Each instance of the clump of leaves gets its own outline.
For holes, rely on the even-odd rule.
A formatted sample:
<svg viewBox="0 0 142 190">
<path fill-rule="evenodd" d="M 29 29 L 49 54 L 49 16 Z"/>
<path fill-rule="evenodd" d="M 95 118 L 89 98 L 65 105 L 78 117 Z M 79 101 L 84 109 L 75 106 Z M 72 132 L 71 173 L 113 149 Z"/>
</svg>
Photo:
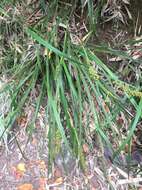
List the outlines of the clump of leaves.
<svg viewBox="0 0 142 190">
<path fill-rule="evenodd" d="M 118 154 L 130 141 L 141 115 L 142 100 L 138 105 L 135 100 L 128 92 L 121 88 L 125 83 L 113 72 L 96 56 L 94 52 L 88 49 L 86 43 L 86 39 L 90 33 L 88 32 L 84 38 L 80 40 L 77 45 L 73 44 L 71 38 L 68 21 L 63 23 L 62 17 L 58 16 L 58 3 L 55 1 L 48 6 L 56 9 L 55 13 L 46 14 L 36 20 L 36 24 L 30 21 L 32 17 L 28 17 L 29 11 L 28 9 L 25 16 L 20 16 L 10 17 L 11 13 L 2 9 L 1 14 L 5 20 L 1 22 L 2 26 L 1 33 L 5 34 L 2 42 L 2 54 L 3 60 L 2 64 L 6 63 L 3 69 L 4 73 L 9 77 L 9 81 L 5 89 L 11 89 L 12 93 L 11 98 L 11 110 L 6 118 L 6 125 L 5 129 L 10 128 L 21 112 L 26 103 L 29 99 L 31 91 L 39 84 L 39 92 L 35 101 L 35 111 L 27 129 L 30 134 L 33 132 L 35 123 L 40 107 L 46 98 L 46 112 L 49 128 L 48 135 L 51 161 L 55 158 L 55 152 L 51 147 L 56 146 L 57 142 L 62 143 L 78 158 L 83 166 L 84 164 L 84 158 L 82 148 L 83 142 L 89 142 L 90 136 L 96 134 L 103 143 L 111 149 L 114 144 L 118 149 L 114 156 Z M 128 132 L 125 138 L 121 133 L 121 128 L 124 124 L 117 128 L 117 117 L 122 111 L 125 115 L 129 122 Z M 127 108 L 128 102 L 133 105 L 136 113 L 133 119 Z M 107 53 L 123 56 L 128 58 L 129 56 L 108 48 Z M 116 88 L 118 84 L 121 92 L 119 97 Z M 115 143 L 110 136 L 119 139 Z M 92 9 L 91 1 L 87 1 L 88 5 Z M 4 43 L 5 39 L 9 39 L 8 43 Z M 10 30 L 14 27 L 16 30 L 13 32 Z M 100 51 L 98 49 L 94 47 L 94 50 Z M 61 147 L 57 147 L 58 152 Z"/>
</svg>

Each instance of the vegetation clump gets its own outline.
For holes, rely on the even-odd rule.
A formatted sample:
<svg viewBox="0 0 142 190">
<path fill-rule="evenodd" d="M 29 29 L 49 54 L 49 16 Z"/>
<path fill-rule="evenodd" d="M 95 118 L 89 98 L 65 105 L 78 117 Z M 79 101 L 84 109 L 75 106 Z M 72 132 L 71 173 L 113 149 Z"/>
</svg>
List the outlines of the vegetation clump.
<svg viewBox="0 0 142 190">
<path fill-rule="evenodd" d="M 32 119 L 28 124 L 27 131 L 30 134 L 34 133 L 36 120 L 40 109 L 44 104 L 46 111 L 46 119 L 45 123 L 48 123 L 48 129 L 47 134 L 49 149 L 50 161 L 54 160 L 64 144 L 73 155 L 78 158 L 83 169 L 85 165 L 85 160 L 83 146 L 85 143 L 90 144 L 90 151 L 93 147 L 94 136 L 95 134 L 103 153 L 106 146 L 113 152 L 113 158 L 117 157 L 122 150 L 128 145 L 129 149 L 127 153 L 131 154 L 131 148 L 132 138 L 141 118 L 142 109 L 141 74 L 136 71 L 140 71 L 141 56 L 136 58 L 126 48 L 132 44 L 137 44 L 137 40 L 131 41 L 127 40 L 122 43 L 113 44 L 113 48 L 107 44 L 101 43 L 101 39 L 99 35 L 99 30 L 107 23 L 113 22 L 115 27 L 116 37 L 121 36 L 120 26 L 125 25 L 127 21 L 126 17 L 131 19 L 131 15 L 129 11 L 129 0 L 113 1 L 93 1 L 89 0 L 83 1 L 48 1 L 44 0 L 34 1 L 30 0 L 22 1 L 8 1 L 2 0 L 0 7 L 0 40 L 1 44 L 0 51 L 1 56 L 0 65 L 0 75 L 6 77 L 4 88 L 0 88 L 1 92 L 10 92 L 10 105 L 9 112 L 4 116 L 5 124 L 4 130 L 0 132 L 1 139 L 5 137 L 4 132 L 12 129 L 14 123 L 22 113 L 26 105 L 30 104 L 32 91 L 36 90 L 36 95 L 34 99 L 34 111 Z M 122 133 L 126 122 L 119 123 L 118 120 L 123 113 L 127 122 L 126 133 Z M 129 81 L 127 76 L 130 76 L 133 70 L 137 76 L 136 80 Z M 122 63 L 125 67 L 125 74 L 119 72 L 120 68 L 116 69 Z M 99 44 L 93 43 L 99 39 Z M 141 55 L 141 50 L 137 53 Z M 122 46 L 124 42 L 126 46 Z M 110 66 L 114 64 L 117 66 Z M 51 148 L 55 146 L 54 150 Z"/>
</svg>

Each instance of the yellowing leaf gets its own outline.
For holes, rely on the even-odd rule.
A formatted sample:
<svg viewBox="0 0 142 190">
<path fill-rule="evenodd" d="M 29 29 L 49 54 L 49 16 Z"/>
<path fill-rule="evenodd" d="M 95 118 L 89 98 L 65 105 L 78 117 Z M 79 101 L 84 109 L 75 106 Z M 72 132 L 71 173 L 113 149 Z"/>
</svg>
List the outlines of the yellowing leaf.
<svg viewBox="0 0 142 190">
<path fill-rule="evenodd" d="M 63 182 L 63 178 L 61 177 L 59 178 L 57 178 L 54 183 L 59 185 L 60 184 L 64 183 Z"/>
<path fill-rule="evenodd" d="M 26 171 L 25 164 L 23 163 L 19 163 L 17 166 L 17 170 L 18 170 L 23 173 Z"/>
<path fill-rule="evenodd" d="M 23 184 L 19 186 L 18 185 L 17 190 L 33 190 L 33 185 L 31 184 Z"/>
</svg>

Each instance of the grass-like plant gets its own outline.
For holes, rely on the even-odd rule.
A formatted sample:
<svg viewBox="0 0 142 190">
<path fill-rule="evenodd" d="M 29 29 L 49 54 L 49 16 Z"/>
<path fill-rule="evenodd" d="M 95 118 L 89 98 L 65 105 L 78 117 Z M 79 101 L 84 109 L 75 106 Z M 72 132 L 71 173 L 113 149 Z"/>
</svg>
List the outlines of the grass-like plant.
<svg viewBox="0 0 142 190">
<path fill-rule="evenodd" d="M 9 91 L 11 95 L 11 108 L 5 119 L 5 129 L 1 134 L 1 138 L 5 131 L 10 128 L 16 119 L 21 113 L 25 104 L 29 99 L 31 91 L 37 84 L 41 84 L 38 96 L 35 103 L 35 112 L 31 121 L 28 127 L 28 132 L 32 133 L 34 129 L 34 125 L 41 105 L 46 97 L 46 115 L 49 127 L 48 136 L 49 141 L 50 159 L 53 160 L 58 151 L 51 147 L 58 146 L 57 143 L 64 143 L 68 149 L 79 159 L 83 167 L 84 165 L 84 159 L 82 146 L 85 142 L 90 143 L 90 138 L 95 134 L 103 146 L 107 146 L 113 150 L 113 144 L 118 148 L 114 153 L 114 157 L 129 144 L 133 135 L 134 131 L 141 116 L 142 100 L 137 104 L 132 93 L 138 91 L 135 87 L 120 80 L 119 76 L 97 57 L 95 52 L 101 52 L 108 53 L 119 56 L 126 59 L 133 60 L 129 55 L 109 48 L 104 49 L 96 46 L 92 49 L 87 48 L 86 38 L 93 33 L 88 32 L 85 37 L 81 39 L 77 45 L 73 44 L 70 36 L 69 19 L 70 14 L 75 11 L 79 1 L 76 1 L 70 13 L 62 16 L 63 7 L 62 3 L 69 7 L 71 3 L 52 1 L 52 3 L 48 2 L 47 10 L 45 1 L 41 1 L 40 8 L 45 9 L 39 12 L 35 12 L 36 16 L 40 15 L 40 18 L 34 19 L 29 14 L 31 10 L 25 8 L 25 3 L 10 4 L 11 10 L 6 7 L 6 1 L 3 1 L 0 12 L 2 18 L 0 23 L 1 27 L 0 31 L 1 39 L 1 43 L 2 59 L 0 64 L 1 74 L 7 75 L 9 79 L 7 84 L 1 90 L 1 92 Z M 96 28 L 96 18 L 93 11 L 93 1 L 88 1 L 84 4 L 80 5 L 80 13 L 83 7 L 88 7 L 88 19 L 91 19 L 89 29 L 94 31 L 94 25 Z M 128 131 L 125 137 L 120 130 L 123 126 L 118 126 L 117 120 L 119 113 L 123 113 L 128 121 Z M 134 116 L 129 112 L 128 105 L 134 107 L 135 111 Z M 29 7 L 34 8 L 29 3 Z M 117 95 L 120 90 L 120 96 Z M 21 8 L 24 12 L 20 12 Z M 55 141 L 58 137 L 59 141 Z M 53 7 L 55 11 L 53 14 Z M 41 17 L 42 11 L 44 12 Z"/>
</svg>

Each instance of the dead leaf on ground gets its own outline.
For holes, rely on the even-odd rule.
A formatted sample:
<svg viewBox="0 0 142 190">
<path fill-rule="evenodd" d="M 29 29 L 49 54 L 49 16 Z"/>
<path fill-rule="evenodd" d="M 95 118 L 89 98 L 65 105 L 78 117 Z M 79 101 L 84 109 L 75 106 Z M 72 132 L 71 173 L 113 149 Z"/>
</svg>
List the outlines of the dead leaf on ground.
<svg viewBox="0 0 142 190">
<path fill-rule="evenodd" d="M 19 164 L 15 167 L 14 165 L 11 169 L 12 169 L 12 173 L 13 173 L 16 179 L 18 179 L 22 178 L 25 172 L 26 171 L 25 166 L 24 164 Z"/>
<path fill-rule="evenodd" d="M 19 186 L 18 185 L 17 190 L 33 190 L 33 185 L 31 184 L 23 184 Z"/>
<path fill-rule="evenodd" d="M 94 190 L 99 189 L 100 185 L 99 186 L 98 180 L 96 176 L 94 176 L 90 179 L 90 183 L 92 186 L 92 190 L 94 187 Z"/>
<path fill-rule="evenodd" d="M 17 117 L 17 122 L 18 126 L 20 126 L 24 127 L 26 125 L 27 121 L 27 117 L 26 116 L 22 116 L 18 118 Z"/>
<path fill-rule="evenodd" d="M 54 177 L 57 178 L 61 177 L 62 176 L 62 172 L 61 171 L 57 166 L 54 171 Z"/>
<path fill-rule="evenodd" d="M 43 178 L 45 177 L 39 179 L 39 184 L 40 188 L 39 189 L 43 190 L 45 187 L 47 183 L 47 178 Z"/>
<path fill-rule="evenodd" d="M 33 145 L 37 145 L 38 142 L 36 138 L 34 137 L 32 141 L 32 143 Z"/>
<path fill-rule="evenodd" d="M 19 163 L 16 168 L 15 174 L 17 179 L 23 177 L 23 176 L 26 171 L 25 164 L 23 163 Z"/>
<path fill-rule="evenodd" d="M 19 163 L 16 168 L 17 168 L 18 171 L 25 173 L 26 170 L 25 163 Z"/>
<path fill-rule="evenodd" d="M 87 144 L 83 144 L 83 149 L 84 153 L 88 153 L 87 154 L 89 153 L 89 148 Z"/>
<path fill-rule="evenodd" d="M 110 113 L 109 107 L 108 106 L 104 100 L 102 103 L 102 105 L 104 109 L 107 113 Z"/>
<path fill-rule="evenodd" d="M 46 170 L 47 168 L 44 160 L 39 160 L 38 165 L 41 170 Z"/>
<path fill-rule="evenodd" d="M 57 185 L 59 185 L 63 183 L 63 179 L 64 178 L 60 177 L 56 179 L 54 183 Z"/>
</svg>

